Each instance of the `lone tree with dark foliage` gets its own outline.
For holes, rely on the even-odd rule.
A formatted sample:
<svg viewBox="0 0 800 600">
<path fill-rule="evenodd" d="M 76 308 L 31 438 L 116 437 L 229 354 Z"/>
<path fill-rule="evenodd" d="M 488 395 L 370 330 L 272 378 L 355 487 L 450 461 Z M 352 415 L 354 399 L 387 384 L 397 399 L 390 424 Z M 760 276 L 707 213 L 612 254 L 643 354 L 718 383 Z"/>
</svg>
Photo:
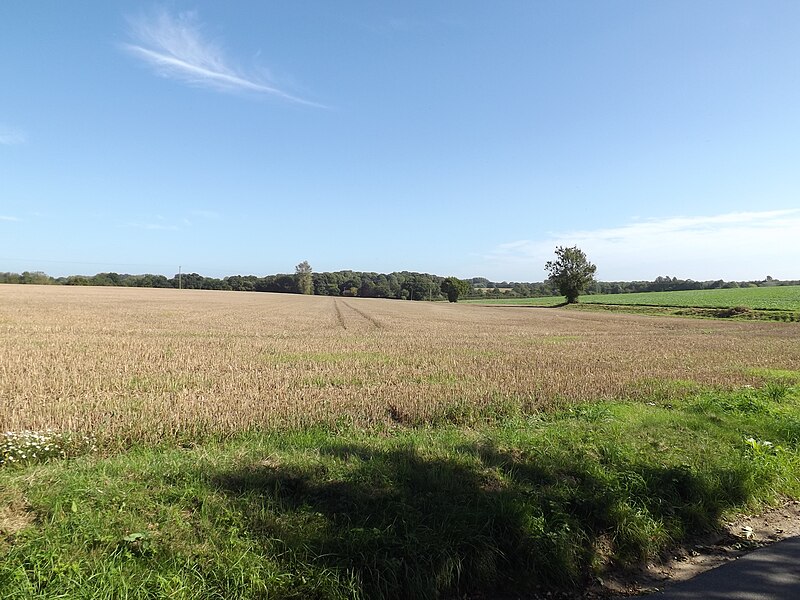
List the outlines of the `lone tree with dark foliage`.
<svg viewBox="0 0 800 600">
<path fill-rule="evenodd" d="M 458 301 L 459 297 L 466 295 L 471 291 L 472 286 L 469 282 L 453 277 L 446 277 L 441 284 L 441 290 L 448 298 L 449 302 L 454 303 Z"/>
<path fill-rule="evenodd" d="M 588 261 L 585 253 L 577 247 L 559 247 L 555 249 L 556 260 L 545 263 L 545 269 L 549 274 L 549 281 L 558 288 L 560 294 L 565 296 L 568 303 L 577 303 L 579 295 L 585 290 L 588 285 L 594 281 L 593 276 L 596 270 L 596 266 Z"/>
</svg>

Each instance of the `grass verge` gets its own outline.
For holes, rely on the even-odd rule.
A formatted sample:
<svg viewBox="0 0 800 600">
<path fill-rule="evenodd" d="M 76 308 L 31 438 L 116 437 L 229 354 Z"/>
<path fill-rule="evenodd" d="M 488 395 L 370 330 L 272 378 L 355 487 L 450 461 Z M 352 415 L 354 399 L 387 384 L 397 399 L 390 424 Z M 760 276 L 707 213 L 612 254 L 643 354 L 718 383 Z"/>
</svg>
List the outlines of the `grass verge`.
<svg viewBox="0 0 800 600">
<path fill-rule="evenodd" d="M 744 306 L 716 307 L 667 306 L 663 305 L 629 304 L 624 303 L 626 294 L 616 294 L 614 300 L 620 303 L 595 301 L 598 296 L 583 296 L 578 304 L 564 305 L 563 298 L 558 297 L 556 302 L 550 298 L 518 298 L 494 300 L 469 300 L 464 302 L 488 306 L 508 306 L 546 308 L 560 308 L 571 310 L 617 312 L 655 316 L 675 316 L 701 318 L 742 320 L 755 321 L 800 322 L 800 311 L 779 309 L 757 309 Z"/>
<path fill-rule="evenodd" d="M 775 309 L 753 309 L 745 307 L 712 308 L 706 307 L 676 307 L 648 305 L 584 303 L 568 305 L 568 309 L 576 310 L 621 312 L 635 314 L 644 314 L 654 316 L 675 316 L 701 318 L 758 321 L 800 322 L 800 311 L 794 311 Z"/>
<path fill-rule="evenodd" d="M 776 379 L 760 389 L 746 389 L 731 393 L 701 392 L 688 399 L 669 402 L 585 404 L 554 415 L 508 417 L 468 429 L 446 426 L 364 431 L 352 428 L 252 434 L 234 440 L 187 448 L 136 448 L 114 456 L 92 456 L 0 468 L 0 596 L 4 598 L 437 598 L 477 592 L 522 594 L 539 586 L 552 589 L 578 588 L 610 565 L 632 565 L 700 532 L 716 528 L 725 514 L 800 496 L 800 389 Z"/>
<path fill-rule="evenodd" d="M 585 304 L 658 306 L 667 308 L 734 309 L 740 312 L 750 309 L 756 313 L 760 312 L 793 315 L 800 313 L 800 286 L 771 286 L 769 287 L 649 292 L 611 294 L 590 294 L 581 297 L 581 302 Z M 501 298 L 470 300 L 464 301 L 488 304 L 520 304 L 530 306 L 550 306 L 558 304 L 563 301 L 563 297 L 550 297 L 533 298 Z"/>
</svg>

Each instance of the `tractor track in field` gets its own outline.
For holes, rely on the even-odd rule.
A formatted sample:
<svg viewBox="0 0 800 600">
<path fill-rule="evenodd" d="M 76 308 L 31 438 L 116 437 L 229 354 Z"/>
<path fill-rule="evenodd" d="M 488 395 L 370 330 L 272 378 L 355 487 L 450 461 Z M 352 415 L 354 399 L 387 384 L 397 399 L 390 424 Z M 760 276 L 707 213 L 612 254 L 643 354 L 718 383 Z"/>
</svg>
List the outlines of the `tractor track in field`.
<svg viewBox="0 0 800 600">
<path fill-rule="evenodd" d="M 338 324 L 345 330 L 347 330 L 347 326 L 345 321 L 337 299 L 333 298 L 333 301 L 336 315 Z"/>
<path fill-rule="evenodd" d="M 362 318 L 368 322 L 374 327 L 380 329 L 384 327 L 383 323 L 373 317 L 367 313 L 359 309 L 344 301 L 341 301 L 341 303 L 351 310 L 356 313 Z"/>
</svg>

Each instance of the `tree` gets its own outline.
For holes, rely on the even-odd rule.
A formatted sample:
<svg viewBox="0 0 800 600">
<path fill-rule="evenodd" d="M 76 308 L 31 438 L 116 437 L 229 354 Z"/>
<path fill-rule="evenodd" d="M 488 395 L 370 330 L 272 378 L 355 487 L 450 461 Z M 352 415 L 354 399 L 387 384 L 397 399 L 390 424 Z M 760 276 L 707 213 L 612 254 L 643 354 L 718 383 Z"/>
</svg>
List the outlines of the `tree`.
<svg viewBox="0 0 800 600">
<path fill-rule="evenodd" d="M 303 261 L 295 267 L 295 273 L 296 287 L 299 294 L 313 294 L 314 289 L 312 275 L 312 269 L 310 265 L 307 261 Z"/>
<path fill-rule="evenodd" d="M 21 275 L 19 283 L 28 284 L 44 285 L 53 283 L 52 278 L 47 275 L 43 272 L 39 271 L 32 272 L 24 271 Z"/>
<path fill-rule="evenodd" d="M 457 302 L 460 296 L 468 294 L 472 288 L 470 282 L 459 279 L 455 277 L 446 277 L 441 284 L 441 290 L 447 297 L 449 301 L 453 303 Z"/>
<path fill-rule="evenodd" d="M 202 289 L 204 280 L 205 278 L 197 273 L 191 272 L 193 273 L 184 273 L 179 276 L 177 273 L 173 278 L 172 283 L 175 288 L 181 287 L 184 289 Z"/>
<path fill-rule="evenodd" d="M 568 303 L 576 303 L 579 296 L 593 280 L 593 276 L 596 270 L 596 266 L 588 261 L 585 253 L 576 246 L 568 248 L 558 246 L 555 251 L 556 260 L 545 263 L 545 269 L 549 274 L 549 280 L 558 289 L 560 294 L 565 296 Z"/>
</svg>

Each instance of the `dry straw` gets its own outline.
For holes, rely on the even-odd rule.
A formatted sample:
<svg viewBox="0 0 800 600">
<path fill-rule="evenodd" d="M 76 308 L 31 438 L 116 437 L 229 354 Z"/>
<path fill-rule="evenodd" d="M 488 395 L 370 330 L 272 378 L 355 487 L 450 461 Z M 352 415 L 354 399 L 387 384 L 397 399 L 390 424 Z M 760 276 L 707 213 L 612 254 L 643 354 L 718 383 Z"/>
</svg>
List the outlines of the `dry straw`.
<svg viewBox="0 0 800 600">
<path fill-rule="evenodd" d="M 467 306 L 438 303 L 246 293 L 110 288 L 81 288 L 0 285 L 0 431 L 49 430 L 93 434 L 101 441 L 122 443 L 228 435 L 252 429 L 350 421 L 361 424 L 423 423 L 442 419 L 465 420 L 500 410 L 541 410 L 561 403 L 615 397 L 649 397 L 663 389 L 675 390 L 694 383 L 727 387 L 754 382 L 747 372 L 753 368 L 800 369 L 800 329 L 796 324 L 736 322 L 634 316 L 545 309 Z"/>
</svg>

